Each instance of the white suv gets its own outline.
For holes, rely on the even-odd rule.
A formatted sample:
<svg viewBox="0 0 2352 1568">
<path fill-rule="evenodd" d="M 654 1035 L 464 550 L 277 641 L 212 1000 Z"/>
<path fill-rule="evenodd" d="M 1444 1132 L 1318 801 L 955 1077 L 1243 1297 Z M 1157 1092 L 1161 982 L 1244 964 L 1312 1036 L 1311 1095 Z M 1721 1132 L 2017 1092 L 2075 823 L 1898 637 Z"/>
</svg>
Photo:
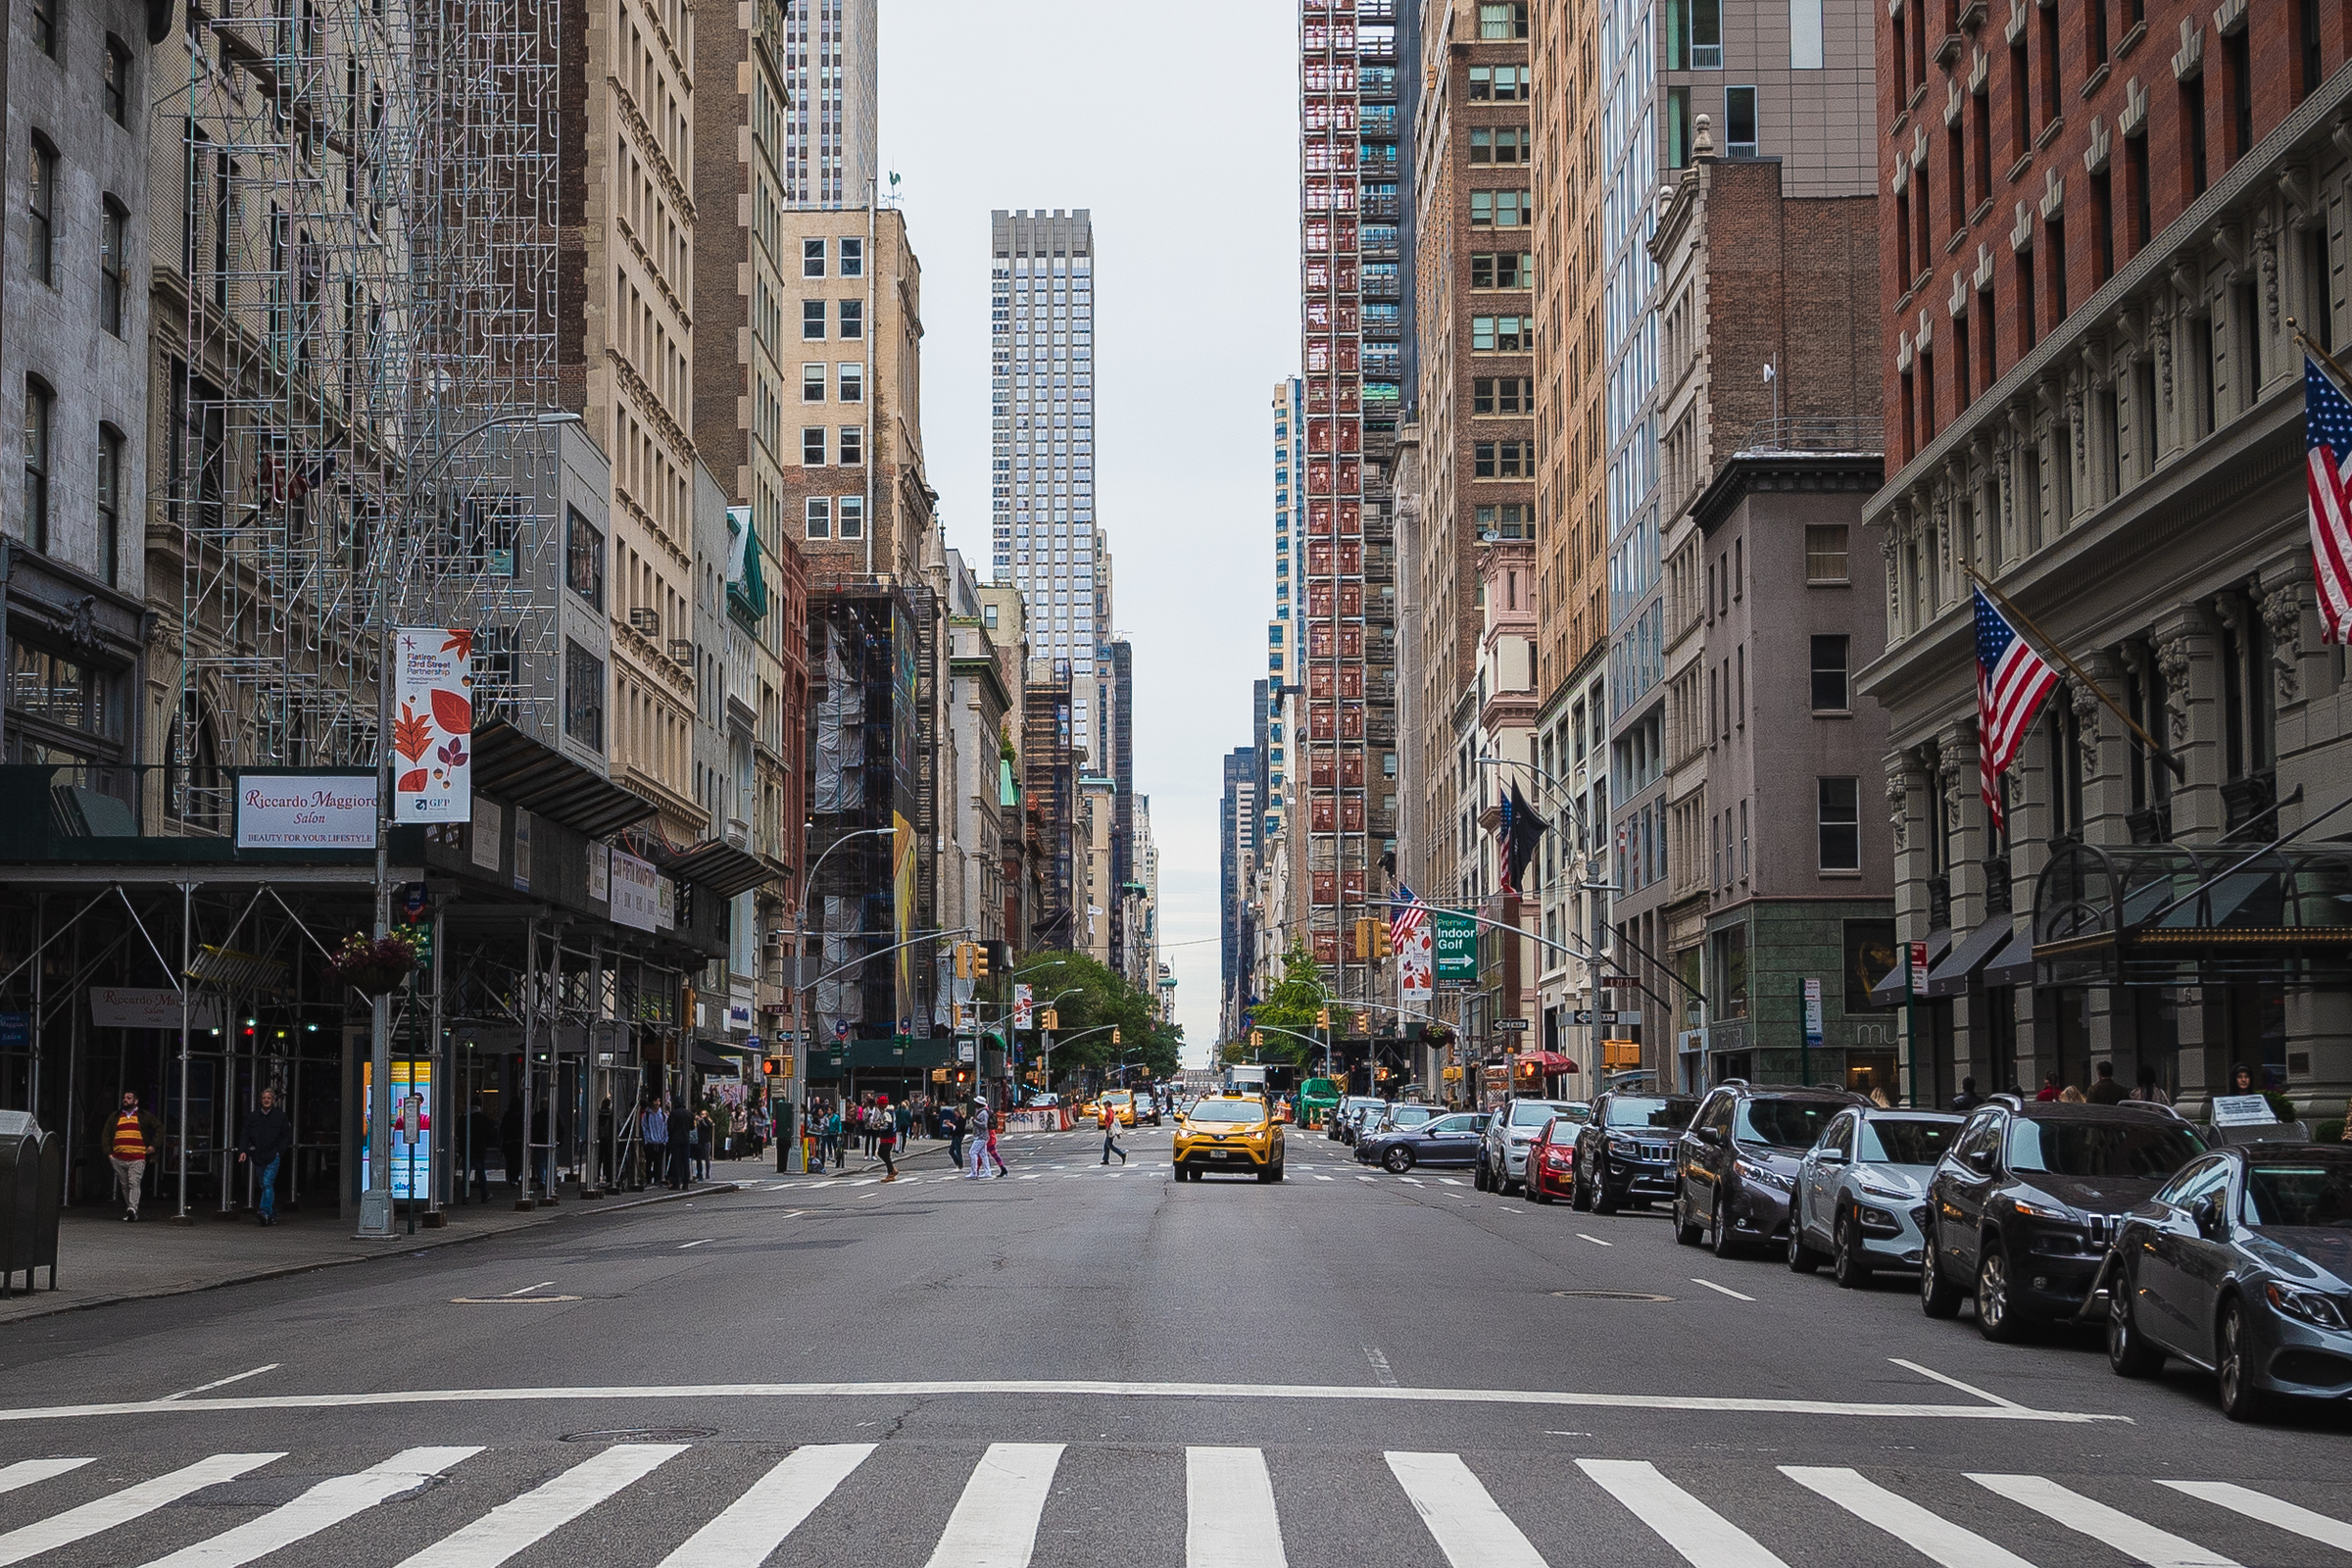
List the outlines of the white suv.
<svg viewBox="0 0 2352 1568">
<path fill-rule="evenodd" d="M 1499 1107 L 1486 1128 L 1477 1159 L 1473 1185 L 1480 1191 L 1517 1194 L 1524 1183 L 1527 1156 L 1534 1140 L 1555 1116 L 1578 1124 L 1590 1119 L 1591 1107 L 1586 1102 L 1516 1099 Z"/>
</svg>

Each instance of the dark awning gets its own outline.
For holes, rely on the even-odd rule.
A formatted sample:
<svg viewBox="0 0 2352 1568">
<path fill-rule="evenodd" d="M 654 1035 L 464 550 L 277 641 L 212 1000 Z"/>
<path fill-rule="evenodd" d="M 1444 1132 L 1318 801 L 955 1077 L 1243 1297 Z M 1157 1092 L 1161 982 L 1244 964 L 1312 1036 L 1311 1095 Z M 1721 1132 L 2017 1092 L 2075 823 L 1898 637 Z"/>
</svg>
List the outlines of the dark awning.
<svg viewBox="0 0 2352 1568">
<path fill-rule="evenodd" d="M 1987 960 L 2010 941 L 2013 929 L 2008 915 L 1989 917 L 1955 946 L 1945 959 L 1932 967 L 1925 990 L 1927 997 L 1937 999 L 1959 995 L 1967 990 L 1971 979 Z"/>
<path fill-rule="evenodd" d="M 726 1051 L 710 1041 L 698 1039 L 693 1042 L 694 1065 L 699 1069 L 730 1075 L 737 1074 L 743 1056 L 731 1051 Z"/>
<path fill-rule="evenodd" d="M 571 827 L 591 839 L 604 838 L 657 812 L 652 802 L 607 780 L 502 719 L 475 728 L 472 789 L 498 801 L 510 803 Z"/>
<path fill-rule="evenodd" d="M 2032 986 L 2034 982 L 2034 941 L 2030 930 L 2018 931 L 1997 956 L 1986 963 L 1983 969 L 1984 983 L 1988 989 L 2005 987 Z"/>
<path fill-rule="evenodd" d="M 667 859 L 661 867 L 664 873 L 693 883 L 728 900 L 769 881 L 776 874 L 758 857 L 719 840 L 707 840 Z"/>
<path fill-rule="evenodd" d="M 1904 964 L 1899 960 L 1870 991 L 1870 1000 L 1873 1006 L 1882 1008 L 1899 1006 L 1905 1003 L 1908 977 Z M 1952 934 L 1947 928 L 1930 932 L 1928 939 L 1928 960 L 1931 972 L 1952 944 Z"/>
</svg>

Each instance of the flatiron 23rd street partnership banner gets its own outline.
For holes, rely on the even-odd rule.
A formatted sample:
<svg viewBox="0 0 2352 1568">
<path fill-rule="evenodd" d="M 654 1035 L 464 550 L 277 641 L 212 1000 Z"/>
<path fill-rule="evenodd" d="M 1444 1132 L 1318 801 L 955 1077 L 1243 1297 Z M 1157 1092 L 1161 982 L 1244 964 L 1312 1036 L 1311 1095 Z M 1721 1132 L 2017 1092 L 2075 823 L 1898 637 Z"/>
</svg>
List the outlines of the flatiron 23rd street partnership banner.
<svg viewBox="0 0 2352 1568">
<path fill-rule="evenodd" d="M 472 715 L 470 651 L 473 632 L 460 628 L 407 628 L 396 630 L 394 656 L 396 675 L 392 746 L 395 758 L 394 821 L 401 823 L 468 823 L 471 819 L 470 774 Z"/>
</svg>

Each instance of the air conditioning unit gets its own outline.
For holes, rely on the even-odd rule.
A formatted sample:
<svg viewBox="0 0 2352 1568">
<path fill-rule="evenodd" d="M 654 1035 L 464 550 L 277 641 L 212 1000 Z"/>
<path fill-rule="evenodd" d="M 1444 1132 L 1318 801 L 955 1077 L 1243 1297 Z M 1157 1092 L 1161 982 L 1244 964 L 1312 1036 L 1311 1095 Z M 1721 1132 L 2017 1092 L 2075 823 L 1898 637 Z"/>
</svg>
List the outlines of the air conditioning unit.
<svg viewBox="0 0 2352 1568">
<path fill-rule="evenodd" d="M 696 655 L 695 644 L 690 640 L 673 638 L 668 641 L 668 654 L 673 662 L 690 669 L 696 664 Z"/>
<path fill-rule="evenodd" d="M 635 630 L 651 638 L 659 638 L 661 623 L 660 612 L 650 609 L 637 608 L 629 611 L 629 624 Z"/>
</svg>

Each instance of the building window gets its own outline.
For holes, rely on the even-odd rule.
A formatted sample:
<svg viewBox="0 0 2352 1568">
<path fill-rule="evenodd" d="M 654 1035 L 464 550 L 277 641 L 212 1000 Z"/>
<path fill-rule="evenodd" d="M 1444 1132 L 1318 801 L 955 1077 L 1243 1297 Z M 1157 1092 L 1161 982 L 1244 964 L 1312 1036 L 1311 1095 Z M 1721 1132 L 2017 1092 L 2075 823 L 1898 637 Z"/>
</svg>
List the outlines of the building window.
<svg viewBox="0 0 2352 1568">
<path fill-rule="evenodd" d="M 1471 222 L 1474 227 L 1523 227 L 1529 220 L 1531 207 L 1528 191 L 1495 191 L 1476 190 L 1470 194 Z"/>
<path fill-rule="evenodd" d="M 1666 9 L 1668 66 L 1673 70 L 1722 70 L 1721 0 L 1671 0 Z"/>
<path fill-rule="evenodd" d="M 845 300 L 838 303 L 839 337 L 844 341 L 861 340 L 863 336 L 863 302 L 859 300 Z"/>
<path fill-rule="evenodd" d="M 1532 132 L 1520 127 L 1473 127 L 1469 140 L 1469 163 L 1474 164 L 1513 165 L 1532 162 Z"/>
<path fill-rule="evenodd" d="M 1480 377 L 1473 380 L 1472 412 L 1474 416 L 1511 416 L 1534 415 L 1533 378 L 1511 377 L 1494 378 Z"/>
<path fill-rule="evenodd" d="M 24 468 L 24 516 L 23 538 L 37 553 L 48 553 L 50 448 L 54 393 L 43 383 L 29 376 L 25 384 L 23 442 Z"/>
<path fill-rule="evenodd" d="M 1529 99 L 1530 68 L 1519 66 L 1474 66 L 1468 72 L 1468 95 L 1471 101 L 1520 102 Z M 1365 112 L 1368 118 L 1373 106 L 1366 106 Z"/>
<path fill-rule="evenodd" d="M 124 445 L 122 433 L 103 423 L 100 427 L 96 460 L 96 499 L 102 573 L 109 586 L 119 586 L 121 559 L 121 489 Z"/>
<path fill-rule="evenodd" d="M 112 335 L 122 337 L 124 300 L 124 248 L 127 220 L 126 211 L 110 195 L 103 199 L 101 230 L 101 267 L 100 316 L 102 327 Z"/>
<path fill-rule="evenodd" d="M 806 499 L 806 536 L 812 540 L 823 540 L 832 537 L 831 520 L 831 503 L 828 497 L 811 497 Z"/>
<path fill-rule="evenodd" d="M 826 460 L 826 428 L 821 426 L 803 427 L 802 460 L 804 466 L 823 466 Z"/>
<path fill-rule="evenodd" d="M 823 341 L 826 337 L 826 304 L 820 300 L 803 301 L 803 336 L 805 341 Z"/>
<path fill-rule="evenodd" d="M 38 52 L 53 58 L 58 54 L 60 31 L 58 22 L 58 0 L 31 0 L 31 39 Z"/>
<path fill-rule="evenodd" d="M 103 63 L 103 103 L 107 117 L 120 125 L 127 125 L 128 77 L 130 71 L 129 53 L 120 41 L 110 36 L 107 40 Z"/>
<path fill-rule="evenodd" d="M 839 275 L 845 278 L 863 277 L 863 241 L 861 237 L 843 237 L 838 241 L 839 263 Z"/>
<path fill-rule="evenodd" d="M 1472 256 L 1471 287 L 1479 289 L 1529 289 L 1535 285 L 1531 252 L 1506 252 L 1502 253 L 1477 253 Z"/>
<path fill-rule="evenodd" d="M 840 466 L 861 466 L 863 461 L 862 446 L 862 426 L 844 426 L 839 428 L 837 442 L 837 459 Z"/>
<path fill-rule="evenodd" d="M 825 366 L 821 363 L 805 363 L 803 367 L 803 401 L 810 403 L 820 403 L 825 400 L 827 379 Z"/>
<path fill-rule="evenodd" d="M 1476 352 L 1527 352 L 1533 350 L 1535 321 L 1533 317 L 1506 316 L 1502 317 L 1474 317 L 1472 349 Z"/>
<path fill-rule="evenodd" d="M 1758 144 L 1757 89 L 1751 85 L 1726 88 L 1726 149 L 1731 157 L 1751 157 L 1756 155 Z"/>
<path fill-rule="evenodd" d="M 1813 635 L 1811 639 L 1811 709 L 1817 712 L 1849 712 L 1848 678 L 1849 638 L 1842 635 Z"/>
<path fill-rule="evenodd" d="M 1689 167 L 1692 154 L 1691 139 L 1692 127 L 1689 86 L 1673 86 L 1668 89 L 1666 122 L 1668 143 L 1667 160 L 1669 168 L 1680 169 Z"/>
<path fill-rule="evenodd" d="M 803 238 L 803 277 L 808 278 L 823 278 L 826 274 L 826 241 L 822 238 Z"/>
<path fill-rule="evenodd" d="M 27 207 L 28 226 L 26 244 L 28 271 L 33 280 L 55 284 L 54 228 L 53 220 L 58 159 L 55 149 L 37 135 L 30 141 L 30 156 L 27 169 Z"/>
<path fill-rule="evenodd" d="M 1482 441 L 1473 444 L 1474 477 L 1483 479 L 1534 477 L 1534 443 L 1518 441 Z"/>
<path fill-rule="evenodd" d="M 605 662 L 594 654 L 566 638 L 564 675 L 564 732 L 570 738 L 602 754 L 604 747 L 604 718 L 606 688 Z"/>
<path fill-rule="evenodd" d="M 606 545 L 604 534 L 577 509 L 566 506 L 565 568 L 567 586 L 593 609 L 604 609 Z"/>
<path fill-rule="evenodd" d="M 1848 527 L 1844 524 L 1807 525 L 1805 532 L 1807 583 L 1844 583 L 1850 580 L 1848 563 Z"/>
<path fill-rule="evenodd" d="M 1818 779 L 1818 819 L 1819 868 L 1824 871 L 1852 871 L 1860 869 L 1859 780 L 1852 777 L 1833 778 L 1827 777 Z"/>
<path fill-rule="evenodd" d="M 863 519 L 863 498 L 858 496 L 844 496 L 836 500 L 839 521 L 839 537 L 844 540 L 860 539 L 864 536 Z"/>
<path fill-rule="evenodd" d="M 2181 111 L 2188 141 L 2190 188 L 2191 197 L 2201 196 L 2207 187 L 2209 174 L 2208 141 L 2204 78 L 2201 74 L 2180 82 Z"/>
<path fill-rule="evenodd" d="M 838 394 L 843 403 L 858 403 L 862 401 L 863 366 L 858 363 L 848 363 L 838 366 Z"/>
<path fill-rule="evenodd" d="M 1524 0 L 1513 3 L 1489 3 L 1483 0 L 1479 7 L 1479 35 L 1482 41 L 1525 40 L 1530 36 L 1530 5 Z"/>
</svg>

